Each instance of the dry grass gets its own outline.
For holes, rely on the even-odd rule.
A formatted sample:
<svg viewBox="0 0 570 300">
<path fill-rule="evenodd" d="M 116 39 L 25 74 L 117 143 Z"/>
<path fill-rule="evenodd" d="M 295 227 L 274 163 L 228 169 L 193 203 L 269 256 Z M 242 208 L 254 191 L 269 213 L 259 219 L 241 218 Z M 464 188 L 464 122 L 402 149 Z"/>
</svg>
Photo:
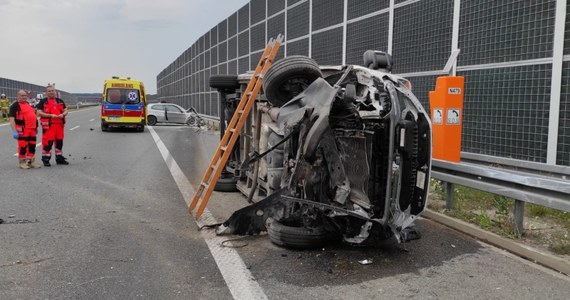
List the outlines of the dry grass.
<svg viewBox="0 0 570 300">
<path fill-rule="evenodd" d="M 448 211 L 445 207 L 445 193 L 442 183 L 432 178 L 430 189 L 430 200 L 428 206 L 432 210 L 444 213 L 450 216 L 476 225 L 484 229 L 554 254 L 565 256 L 570 254 L 570 242 L 568 238 L 570 234 L 570 213 L 532 204 L 525 204 L 524 232 L 520 235 L 515 228 L 513 214 L 515 200 L 513 199 L 461 186 L 454 184 L 454 208 Z"/>
</svg>

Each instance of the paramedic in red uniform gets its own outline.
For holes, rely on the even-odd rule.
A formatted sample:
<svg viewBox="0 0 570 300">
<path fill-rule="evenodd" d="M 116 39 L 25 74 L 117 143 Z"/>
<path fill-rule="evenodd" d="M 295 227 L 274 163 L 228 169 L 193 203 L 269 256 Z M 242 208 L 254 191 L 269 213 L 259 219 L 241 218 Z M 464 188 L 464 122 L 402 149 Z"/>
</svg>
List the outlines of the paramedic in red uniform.
<svg viewBox="0 0 570 300">
<path fill-rule="evenodd" d="M 17 101 L 12 104 L 9 109 L 9 119 L 13 133 L 12 134 L 13 138 L 18 140 L 18 152 L 19 166 L 21 169 L 40 168 L 40 167 L 35 161 L 36 138 L 38 123 L 35 111 L 30 105 L 27 100 L 28 94 L 23 90 L 19 90 L 17 94 Z"/>
<path fill-rule="evenodd" d="M 36 107 L 42 128 L 42 161 L 45 167 L 51 166 L 50 162 L 51 156 L 51 150 L 54 145 L 55 147 L 56 164 L 63 165 L 68 165 L 68 163 L 63 155 L 62 149 L 63 147 L 65 116 L 68 114 L 68 110 L 63 100 L 56 97 L 56 91 L 54 85 L 48 85 L 46 88 L 46 97 L 40 101 Z"/>
</svg>

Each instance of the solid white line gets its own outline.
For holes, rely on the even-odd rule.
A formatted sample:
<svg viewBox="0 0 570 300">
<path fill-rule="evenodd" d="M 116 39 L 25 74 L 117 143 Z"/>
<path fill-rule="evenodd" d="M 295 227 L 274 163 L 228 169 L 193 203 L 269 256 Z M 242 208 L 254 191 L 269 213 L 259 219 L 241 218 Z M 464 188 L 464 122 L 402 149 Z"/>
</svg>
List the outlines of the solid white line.
<svg viewBox="0 0 570 300">
<path fill-rule="evenodd" d="M 221 246 L 223 241 L 228 239 L 225 237 L 216 236 L 212 230 L 202 230 L 201 233 L 206 242 L 211 253 L 216 262 L 221 273 L 234 299 L 268 299 L 261 287 L 248 269 L 238 253 L 232 248 Z M 153 138 L 179 189 L 187 205 L 188 206 L 195 192 L 194 188 L 182 171 L 152 126 L 147 127 Z M 202 221 L 206 224 L 213 224 L 218 223 L 206 207 L 201 218 L 201 222 L 196 221 L 197 225 L 201 226 Z"/>
<path fill-rule="evenodd" d="M 96 119 L 90 119 L 89 122 L 91 122 L 95 120 Z"/>
<path fill-rule="evenodd" d="M 70 131 L 74 131 L 73 130 L 78 128 L 81 126 L 79 125 L 78 125 L 74 127 L 69 129 Z"/>
</svg>

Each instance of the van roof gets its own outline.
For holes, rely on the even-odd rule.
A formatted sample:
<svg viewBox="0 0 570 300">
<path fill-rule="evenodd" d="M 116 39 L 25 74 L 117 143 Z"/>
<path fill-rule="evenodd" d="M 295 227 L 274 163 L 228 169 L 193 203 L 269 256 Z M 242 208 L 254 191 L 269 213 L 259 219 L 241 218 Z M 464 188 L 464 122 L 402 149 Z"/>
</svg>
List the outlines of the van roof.
<svg viewBox="0 0 570 300">
<path fill-rule="evenodd" d="M 113 77 L 106 79 L 105 82 L 123 82 L 127 81 L 136 82 L 142 83 L 142 81 L 134 79 L 133 79 L 130 77 L 121 77 L 113 76 Z"/>
<path fill-rule="evenodd" d="M 104 83 L 105 88 L 129 88 L 142 89 L 144 92 L 144 85 L 142 81 L 128 78 L 130 77 L 124 78 L 115 77 L 115 76 L 106 80 L 105 81 L 105 85 Z"/>
</svg>

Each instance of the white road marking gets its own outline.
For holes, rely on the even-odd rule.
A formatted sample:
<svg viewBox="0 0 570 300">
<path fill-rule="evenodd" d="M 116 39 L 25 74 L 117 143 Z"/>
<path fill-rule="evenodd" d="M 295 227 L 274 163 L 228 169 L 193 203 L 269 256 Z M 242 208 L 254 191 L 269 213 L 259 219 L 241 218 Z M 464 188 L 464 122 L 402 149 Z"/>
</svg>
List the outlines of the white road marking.
<svg viewBox="0 0 570 300">
<path fill-rule="evenodd" d="M 221 246 L 223 241 L 228 239 L 225 237 L 216 236 L 214 230 L 202 230 L 201 233 L 206 242 L 231 293 L 234 299 L 268 299 L 261 287 L 248 269 L 238 253 L 232 248 Z M 152 136 L 180 191 L 187 205 L 188 206 L 195 192 L 194 188 L 182 171 L 152 126 L 147 127 Z M 196 221 L 197 225 L 201 227 L 200 223 L 211 224 L 218 223 L 206 207 L 202 215 L 201 222 Z"/>
<path fill-rule="evenodd" d="M 75 129 L 79 128 L 81 126 L 79 125 L 76 126 L 71 128 L 68 130 L 73 131 Z"/>
<path fill-rule="evenodd" d="M 91 122 L 95 120 L 96 119 L 90 119 L 89 122 Z"/>
</svg>

